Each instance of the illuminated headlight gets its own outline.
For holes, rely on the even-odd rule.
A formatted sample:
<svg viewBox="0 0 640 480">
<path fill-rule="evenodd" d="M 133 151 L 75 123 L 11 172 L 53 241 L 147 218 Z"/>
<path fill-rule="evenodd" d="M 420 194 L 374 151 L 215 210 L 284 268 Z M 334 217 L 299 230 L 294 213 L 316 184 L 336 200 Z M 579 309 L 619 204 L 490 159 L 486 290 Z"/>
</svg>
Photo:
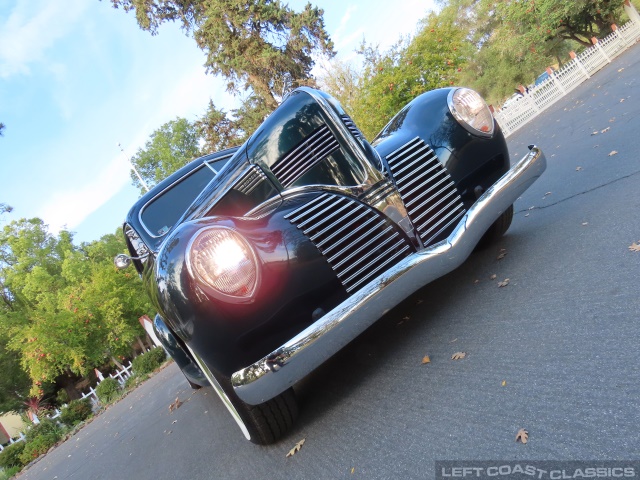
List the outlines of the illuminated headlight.
<svg viewBox="0 0 640 480">
<path fill-rule="evenodd" d="M 474 134 L 488 137 L 492 135 L 494 131 L 494 120 L 490 110 L 481 96 L 475 91 L 465 88 L 459 88 L 454 90 L 450 93 L 448 98 L 449 108 L 454 117 L 469 131 Z"/>
<path fill-rule="evenodd" d="M 227 228 L 211 227 L 199 231 L 193 239 L 187 252 L 187 262 L 190 273 L 203 284 L 213 289 L 224 296 L 231 297 L 237 300 L 250 299 L 257 287 L 259 276 L 259 271 L 255 253 L 247 241 L 240 235 L 234 231 Z"/>
</svg>

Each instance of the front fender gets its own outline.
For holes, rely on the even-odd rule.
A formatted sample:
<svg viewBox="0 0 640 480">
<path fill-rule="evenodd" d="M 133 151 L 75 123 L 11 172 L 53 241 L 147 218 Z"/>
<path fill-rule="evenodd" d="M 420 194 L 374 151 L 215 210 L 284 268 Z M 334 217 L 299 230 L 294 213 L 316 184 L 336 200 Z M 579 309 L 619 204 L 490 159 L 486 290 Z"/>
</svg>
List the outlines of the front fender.
<svg viewBox="0 0 640 480">
<path fill-rule="evenodd" d="M 226 375 L 260 358 L 313 322 L 313 312 L 318 309 L 328 310 L 345 298 L 346 293 L 326 261 L 311 242 L 283 216 L 308 199 L 310 194 L 284 201 L 281 208 L 264 218 L 210 217 L 183 224 L 167 238 L 159 252 L 154 267 L 153 277 L 147 284 L 153 288 L 160 312 L 173 331 L 212 368 Z M 186 262 L 190 240 L 203 228 L 212 226 L 228 227 L 244 237 L 253 247 L 257 257 L 262 279 L 251 299 L 240 303 L 231 303 L 211 294 L 190 275 Z"/>
</svg>

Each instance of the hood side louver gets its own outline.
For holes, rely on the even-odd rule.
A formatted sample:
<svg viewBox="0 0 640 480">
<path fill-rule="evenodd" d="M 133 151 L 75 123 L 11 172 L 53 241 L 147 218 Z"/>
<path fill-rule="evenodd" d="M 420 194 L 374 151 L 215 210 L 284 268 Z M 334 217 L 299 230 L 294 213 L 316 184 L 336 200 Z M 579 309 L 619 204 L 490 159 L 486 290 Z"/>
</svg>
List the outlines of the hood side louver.
<svg viewBox="0 0 640 480">
<path fill-rule="evenodd" d="M 266 179 L 266 176 L 260 168 L 256 166 L 252 166 L 245 172 L 242 175 L 237 181 L 233 188 L 238 191 L 246 195 L 250 195 L 259 185 L 262 181 Z"/>
<path fill-rule="evenodd" d="M 285 188 L 288 187 L 314 166 L 329 156 L 329 155 L 340 148 L 338 142 L 330 130 L 327 125 L 323 125 L 306 138 L 283 157 L 273 164 L 271 170 L 278 180 Z"/>
<path fill-rule="evenodd" d="M 428 246 L 440 240 L 442 235 L 459 219 L 465 214 L 465 207 L 452 179 L 437 157 L 433 150 L 420 138 L 416 137 L 386 157 L 398 190 L 405 205 L 410 219 L 418 233 L 424 245 Z"/>
<path fill-rule="evenodd" d="M 405 236 L 400 233 L 395 226 L 376 211 L 352 199 L 329 193 L 324 193 L 311 201 L 286 215 L 287 219 L 304 233 L 314 244 L 326 259 L 347 291 L 351 292 L 365 284 L 410 254 L 413 250 Z"/>
<path fill-rule="evenodd" d="M 347 128 L 352 134 L 354 137 L 364 139 L 363 135 L 351 118 L 347 115 L 346 114 L 340 116 L 343 122 Z"/>
</svg>

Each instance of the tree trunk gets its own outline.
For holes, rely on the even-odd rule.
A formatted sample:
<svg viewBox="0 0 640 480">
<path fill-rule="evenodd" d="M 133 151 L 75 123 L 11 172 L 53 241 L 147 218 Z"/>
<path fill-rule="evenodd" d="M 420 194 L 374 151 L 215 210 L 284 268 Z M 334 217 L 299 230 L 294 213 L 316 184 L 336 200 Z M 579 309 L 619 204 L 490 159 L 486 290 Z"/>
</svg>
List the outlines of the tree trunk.
<svg viewBox="0 0 640 480">
<path fill-rule="evenodd" d="M 138 335 L 136 338 L 139 345 L 143 354 L 144 352 L 145 354 L 146 350 L 147 350 L 145 345 L 142 340 Z"/>
<path fill-rule="evenodd" d="M 125 369 L 124 368 L 124 366 L 113 356 L 111 356 L 111 359 L 114 364 L 121 370 Z"/>
</svg>

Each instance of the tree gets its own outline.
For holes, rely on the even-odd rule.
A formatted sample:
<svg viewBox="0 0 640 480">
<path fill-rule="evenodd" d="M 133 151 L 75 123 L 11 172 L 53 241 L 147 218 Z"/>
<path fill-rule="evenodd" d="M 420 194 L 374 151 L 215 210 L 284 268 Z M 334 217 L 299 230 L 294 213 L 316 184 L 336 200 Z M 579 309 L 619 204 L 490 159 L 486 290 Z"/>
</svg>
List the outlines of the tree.
<svg viewBox="0 0 640 480">
<path fill-rule="evenodd" d="M 3 294 L 0 306 L 0 340 L 6 339 L 6 347 L 13 352 L 32 382 L 31 395 L 42 396 L 42 384 L 55 381 L 59 376 L 70 372 L 82 376 L 111 357 L 128 354 L 132 341 L 143 332 L 137 320 L 141 315 L 153 313 L 138 277 L 134 273 L 118 271 L 112 263 L 112 256 L 125 250 L 123 235 L 108 235 L 95 242 L 76 247 L 71 233 L 62 231 L 54 237 L 40 219 L 22 219 L 5 226 L 0 233 L 0 282 Z M 0 388 L 8 388 L 0 382 Z"/>
<path fill-rule="evenodd" d="M 347 62 L 340 60 L 333 60 L 325 70 L 323 74 L 319 76 L 318 81 L 321 88 L 325 91 L 329 93 L 340 102 L 345 111 L 352 112 L 356 105 L 361 94 L 360 89 L 360 85 L 362 77 L 362 72 L 354 67 L 352 63 Z"/>
<path fill-rule="evenodd" d="M 167 21 L 179 21 L 187 33 L 192 34 L 198 45 L 207 54 L 206 67 L 208 72 L 222 75 L 228 82 L 228 91 L 233 92 L 250 89 L 263 100 L 270 110 L 274 110 L 285 88 L 314 83 L 310 72 L 314 65 L 312 55 L 315 51 L 333 56 L 333 45 L 325 29 L 322 10 L 307 4 L 302 12 L 298 13 L 276 0 L 111 0 L 115 8 L 121 7 L 126 11 L 135 10 L 137 22 L 142 29 L 156 35 L 159 25 Z"/>
<path fill-rule="evenodd" d="M 415 97 L 427 91 L 437 88 L 456 84 L 467 61 L 469 45 L 465 40 L 464 34 L 436 14 L 432 14 L 420 22 L 420 29 L 414 38 L 401 40 L 387 52 L 380 53 L 376 47 L 363 45 L 361 52 L 364 58 L 364 70 L 360 81 L 358 98 L 352 100 L 351 116 L 360 129 L 368 138 L 372 138 L 397 112 Z"/>
<path fill-rule="evenodd" d="M 222 150 L 238 144 L 238 133 L 236 123 L 222 110 L 217 109 L 212 100 L 210 100 L 207 110 L 203 116 L 194 123 L 200 137 L 204 139 L 204 143 L 201 149 L 203 153 L 210 153 Z"/>
<path fill-rule="evenodd" d="M 131 161 L 150 188 L 195 158 L 201 155 L 200 145 L 201 135 L 199 128 L 184 118 L 177 118 L 164 124 L 158 129 L 152 133 L 144 148 L 139 149 Z M 141 189 L 141 194 L 145 192 L 136 175 L 131 171 L 131 178 L 134 185 Z"/>
<path fill-rule="evenodd" d="M 0 122 L 0 136 L 3 136 L 4 135 L 4 131 L 6 127 L 5 126 L 4 124 Z"/>
</svg>

